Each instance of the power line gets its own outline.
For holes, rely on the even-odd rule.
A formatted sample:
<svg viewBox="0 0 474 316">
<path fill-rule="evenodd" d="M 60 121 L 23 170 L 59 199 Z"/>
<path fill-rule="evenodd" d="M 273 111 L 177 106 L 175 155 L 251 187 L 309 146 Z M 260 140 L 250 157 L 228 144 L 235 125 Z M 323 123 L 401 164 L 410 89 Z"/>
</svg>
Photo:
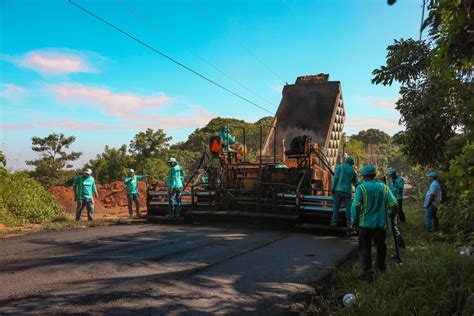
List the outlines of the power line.
<svg viewBox="0 0 474 316">
<path fill-rule="evenodd" d="M 279 80 L 283 83 L 287 84 L 285 80 L 283 79 L 274 71 L 261 59 L 252 52 L 240 39 L 226 31 L 222 29 L 225 34 L 230 37 L 234 39 L 234 41 L 238 43 L 246 52 L 254 58 L 262 65 Z M 207 11 L 204 7 L 198 4 L 196 0 L 192 1 L 197 9 L 202 12 L 213 25 L 218 29 L 220 28 L 220 27 L 213 17 Z"/>
<path fill-rule="evenodd" d="M 273 103 L 252 90 L 239 81 L 233 78 L 215 65 L 209 61 L 193 51 L 189 46 L 182 42 L 178 42 L 177 40 L 173 39 L 171 34 L 164 31 L 155 23 L 135 10 L 131 7 L 127 5 L 121 0 L 116 0 L 117 3 L 136 17 L 151 27 L 171 41 L 176 45 L 186 50 L 194 56 L 230 80 L 237 84 L 244 89 L 268 104 L 272 106 L 276 106 Z"/>
<path fill-rule="evenodd" d="M 71 0 L 69 0 L 69 4 L 70 3 L 83 11 L 107 25 L 126 36 L 165 58 L 175 63 L 181 67 L 218 87 L 227 92 L 267 112 L 273 115 L 273 112 L 244 97 L 220 84 L 196 71 L 162 52 L 125 31 L 102 18 L 81 6 L 75 3 Z"/>
</svg>

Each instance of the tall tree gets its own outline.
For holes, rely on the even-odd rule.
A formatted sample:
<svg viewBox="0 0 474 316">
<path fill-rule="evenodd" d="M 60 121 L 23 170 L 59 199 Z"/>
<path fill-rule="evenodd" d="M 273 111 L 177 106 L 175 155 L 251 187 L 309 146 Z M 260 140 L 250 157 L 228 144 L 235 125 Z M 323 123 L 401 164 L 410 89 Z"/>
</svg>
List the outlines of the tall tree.
<svg viewBox="0 0 474 316">
<path fill-rule="evenodd" d="M 36 152 L 40 155 L 39 159 L 29 161 L 25 162 L 29 165 L 36 166 L 33 174 L 43 185 L 48 186 L 61 184 L 64 182 L 65 170 L 73 167 L 70 162 L 77 160 L 83 153 L 71 151 L 69 154 L 66 150 L 74 143 L 76 138 L 73 136 L 66 137 L 61 133 L 59 134 L 53 133 L 45 137 L 32 137 L 32 150 Z"/>
<path fill-rule="evenodd" d="M 89 167 L 93 170 L 95 178 L 100 182 L 103 183 L 120 180 L 124 178 L 128 173 L 127 169 L 134 167 L 135 163 L 134 159 L 127 154 L 127 145 L 123 145 L 119 148 L 111 148 L 105 145 L 104 151 L 100 154 L 97 155 L 95 159 L 91 159 L 85 167 Z"/>
</svg>

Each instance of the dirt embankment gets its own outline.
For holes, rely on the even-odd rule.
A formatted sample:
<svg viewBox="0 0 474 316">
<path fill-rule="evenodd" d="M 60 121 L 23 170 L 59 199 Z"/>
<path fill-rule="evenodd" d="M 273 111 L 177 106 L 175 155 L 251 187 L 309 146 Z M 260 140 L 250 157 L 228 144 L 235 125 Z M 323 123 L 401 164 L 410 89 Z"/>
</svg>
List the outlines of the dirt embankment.
<svg viewBox="0 0 474 316">
<path fill-rule="evenodd" d="M 97 184 L 97 187 L 99 198 L 94 198 L 95 208 L 96 214 L 103 214 L 103 217 L 126 216 L 128 215 L 127 200 L 127 196 L 125 192 L 125 183 L 118 181 L 107 184 Z M 76 203 L 74 200 L 74 193 L 72 187 L 55 186 L 48 189 L 48 192 L 54 196 L 59 204 L 68 212 L 74 212 L 76 208 Z M 146 210 L 146 184 L 142 182 L 138 182 L 138 187 L 140 196 L 141 208 L 142 212 Z"/>
</svg>

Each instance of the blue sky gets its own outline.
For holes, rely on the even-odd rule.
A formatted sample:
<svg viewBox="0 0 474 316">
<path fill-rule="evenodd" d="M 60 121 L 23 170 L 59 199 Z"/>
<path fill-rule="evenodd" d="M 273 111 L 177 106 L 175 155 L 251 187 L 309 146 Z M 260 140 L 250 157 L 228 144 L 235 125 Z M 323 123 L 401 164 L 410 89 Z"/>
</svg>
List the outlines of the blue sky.
<svg viewBox="0 0 474 316">
<path fill-rule="evenodd" d="M 84 153 L 78 165 L 93 157 L 107 145 L 114 147 L 129 143 L 135 133 L 148 127 L 164 129 L 173 138 L 173 142 L 185 140 L 188 134 L 214 117 L 233 117 L 249 121 L 255 121 L 268 114 L 182 69 L 81 11 L 65 0 L 0 0 L 0 148 L 7 156 L 9 166 L 16 169 L 24 167 L 24 160 L 36 157 L 31 148 L 31 136 L 45 136 L 52 132 L 60 132 L 78 137 L 73 149 Z M 370 82 L 372 70 L 384 63 L 387 45 L 399 38 L 418 37 L 421 1 L 412 0 L 400 1 L 389 7 L 385 0 L 265 1 L 216 1 L 194 0 L 182 1 L 74 0 L 79 4 L 190 67 L 275 113 L 280 100 L 283 81 L 293 84 L 297 76 L 324 72 L 330 74 L 330 79 L 341 81 L 347 113 L 346 133 L 351 134 L 366 128 L 379 128 L 392 134 L 401 129 L 397 124 L 399 116 L 393 105 L 398 96 L 398 87 L 373 86 Z M 212 64 L 259 95 L 261 99 L 209 66 L 203 59 Z"/>
</svg>

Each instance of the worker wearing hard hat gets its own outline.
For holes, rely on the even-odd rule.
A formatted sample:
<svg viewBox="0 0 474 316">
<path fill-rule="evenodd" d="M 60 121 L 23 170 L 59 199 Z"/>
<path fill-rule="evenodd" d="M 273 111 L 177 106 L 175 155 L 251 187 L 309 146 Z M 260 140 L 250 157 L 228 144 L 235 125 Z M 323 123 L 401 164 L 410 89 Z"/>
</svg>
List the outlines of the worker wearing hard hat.
<svg viewBox="0 0 474 316">
<path fill-rule="evenodd" d="M 354 199 L 352 203 L 352 224 L 359 229 L 358 235 L 359 255 L 363 271 L 363 279 L 369 281 L 371 280 L 373 276 L 371 255 L 372 241 L 374 241 L 377 251 L 377 258 L 376 262 L 377 266 L 380 271 L 385 271 L 386 250 L 385 237 L 387 226 L 387 216 L 391 214 L 398 201 L 389 189 L 387 185 L 375 179 L 376 173 L 375 168 L 370 165 L 365 165 L 362 170 L 363 181 L 356 189 Z"/>
<path fill-rule="evenodd" d="M 123 180 L 126 185 L 126 190 L 128 205 L 129 216 L 132 217 L 133 213 L 133 202 L 135 202 L 136 212 L 136 216 L 139 217 L 140 213 L 140 198 L 137 186 L 137 181 L 142 180 L 147 178 L 149 176 L 143 175 L 135 175 L 134 169 L 129 169 L 128 176 Z"/>
<path fill-rule="evenodd" d="M 220 136 L 221 140 L 222 148 L 223 148 L 225 152 L 233 152 L 233 151 L 230 146 L 236 142 L 235 136 L 232 135 L 228 126 L 223 126 L 221 130 Z"/>
<path fill-rule="evenodd" d="M 400 176 L 398 176 L 395 169 L 389 169 L 388 173 L 389 177 L 388 182 L 388 186 L 393 195 L 397 198 L 397 207 L 396 212 L 393 212 L 391 219 L 393 222 L 393 226 L 395 233 L 397 242 L 400 247 L 404 248 L 405 244 L 404 240 L 398 227 L 398 217 L 402 223 L 406 221 L 402 206 L 403 206 L 403 201 L 404 179 Z"/>
<path fill-rule="evenodd" d="M 168 162 L 169 170 L 167 180 L 168 191 L 169 211 L 168 217 L 181 216 L 181 194 L 183 190 L 184 184 L 184 172 L 179 164 L 175 158 L 169 158 Z"/>
<path fill-rule="evenodd" d="M 358 182 L 357 175 L 353 167 L 354 162 L 352 157 L 348 156 L 346 159 L 345 164 L 337 165 L 332 182 L 331 190 L 333 194 L 333 205 L 331 221 L 332 227 L 337 225 L 338 214 L 342 203 L 346 204 L 345 205 L 346 211 L 346 223 L 349 228 L 351 225 L 351 208 L 352 186 L 356 186 Z"/>
<path fill-rule="evenodd" d="M 426 174 L 430 181 L 430 185 L 424 200 L 425 216 L 425 232 L 432 232 L 437 231 L 439 227 L 438 220 L 436 213 L 442 199 L 442 192 L 440 184 L 438 180 L 438 174 L 433 171 Z"/>
<path fill-rule="evenodd" d="M 77 203 L 76 214 L 76 221 L 79 221 L 81 218 L 82 211 L 86 206 L 88 220 L 91 221 L 94 219 L 94 208 L 93 193 L 98 199 L 98 194 L 95 182 L 95 179 L 91 176 L 92 172 L 91 168 L 87 168 L 82 175 L 77 176 L 74 180 L 73 185 L 73 189 Z"/>
</svg>

